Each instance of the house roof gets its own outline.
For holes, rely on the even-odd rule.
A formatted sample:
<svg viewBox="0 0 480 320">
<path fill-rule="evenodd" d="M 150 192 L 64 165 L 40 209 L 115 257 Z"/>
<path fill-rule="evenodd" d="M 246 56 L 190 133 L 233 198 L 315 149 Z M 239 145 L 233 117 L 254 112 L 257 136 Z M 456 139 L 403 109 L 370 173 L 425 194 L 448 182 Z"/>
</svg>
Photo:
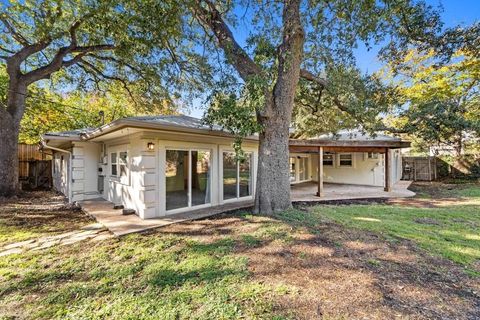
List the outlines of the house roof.
<svg viewBox="0 0 480 320">
<path fill-rule="evenodd" d="M 45 140 L 72 140 L 74 141 L 95 139 L 112 132 L 125 128 L 130 128 L 150 129 L 203 134 L 231 137 L 233 136 L 221 127 L 217 125 L 210 126 L 200 119 L 184 115 L 160 115 L 156 116 L 144 116 L 123 118 L 97 128 L 87 128 L 60 132 L 46 133 L 41 137 Z M 399 138 L 381 134 L 369 135 L 358 130 L 344 130 L 334 134 L 327 134 L 308 139 L 290 139 L 290 146 L 316 146 L 339 147 L 353 146 L 360 147 L 384 147 L 397 148 L 408 147 L 411 143 L 403 141 Z M 246 138 L 252 140 L 258 140 L 257 135 Z"/>
<path fill-rule="evenodd" d="M 43 136 L 44 139 L 48 139 L 53 138 L 53 139 L 64 138 L 68 140 L 73 139 L 80 140 L 81 136 L 90 132 L 92 132 L 97 128 L 81 128 L 83 129 L 67 130 L 68 131 L 53 132 L 45 133 Z"/>
<path fill-rule="evenodd" d="M 385 148 L 405 148 L 410 146 L 410 142 L 402 140 L 401 138 L 378 133 L 371 135 L 360 130 L 342 130 L 334 134 L 324 134 L 317 137 L 305 139 L 289 139 L 290 149 L 293 150 L 308 152 L 315 152 L 320 147 L 324 147 L 324 150 L 331 151 L 356 151 L 360 149 L 366 152 L 366 150 L 373 152 L 383 152 Z"/>
</svg>

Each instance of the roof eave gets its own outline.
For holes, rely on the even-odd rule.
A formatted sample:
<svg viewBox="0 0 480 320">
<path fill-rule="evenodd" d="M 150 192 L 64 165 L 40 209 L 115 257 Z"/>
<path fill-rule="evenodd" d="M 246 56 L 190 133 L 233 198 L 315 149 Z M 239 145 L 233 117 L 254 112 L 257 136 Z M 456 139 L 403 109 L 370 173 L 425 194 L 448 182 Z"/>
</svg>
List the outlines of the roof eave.
<svg viewBox="0 0 480 320">
<path fill-rule="evenodd" d="M 336 140 L 314 139 L 305 140 L 297 139 L 289 139 L 289 145 L 294 146 L 317 146 L 340 147 L 374 147 L 397 148 L 405 148 L 410 147 L 411 143 L 410 141 L 392 140 Z"/>
<path fill-rule="evenodd" d="M 174 124 L 168 125 L 170 124 L 150 123 L 139 120 L 134 120 L 120 119 L 103 126 L 89 133 L 83 135 L 83 140 L 90 140 L 120 129 L 127 127 L 130 127 L 144 129 L 150 129 L 163 130 L 175 132 L 192 133 L 207 135 L 213 135 L 223 137 L 233 138 L 234 136 L 228 132 L 224 132 L 216 130 L 211 130 L 192 128 L 179 126 Z M 258 138 L 253 136 L 244 138 L 247 140 L 258 140 Z"/>
</svg>

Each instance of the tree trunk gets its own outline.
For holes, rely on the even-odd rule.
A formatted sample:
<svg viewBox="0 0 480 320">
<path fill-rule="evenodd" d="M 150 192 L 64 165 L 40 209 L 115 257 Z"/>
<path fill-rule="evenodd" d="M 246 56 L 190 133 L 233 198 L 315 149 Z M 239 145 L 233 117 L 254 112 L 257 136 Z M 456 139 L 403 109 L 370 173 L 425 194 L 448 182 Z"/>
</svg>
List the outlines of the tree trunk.
<svg viewBox="0 0 480 320">
<path fill-rule="evenodd" d="M 286 210 L 291 207 L 290 190 L 289 163 L 289 149 L 288 145 L 290 120 L 287 114 L 269 117 L 264 126 L 264 130 L 259 137 L 259 154 L 257 180 L 255 202 L 255 213 L 260 213 L 269 215 L 275 212 Z"/>
<path fill-rule="evenodd" d="M 265 109 L 258 119 L 264 128 L 259 137 L 259 158 L 255 205 L 255 212 L 269 215 L 275 212 L 286 210 L 291 207 L 289 167 L 289 130 L 294 103 L 294 98 L 300 75 L 300 67 L 303 55 L 304 33 L 299 14 L 300 0 L 285 0 L 283 14 L 283 40 L 278 51 L 278 76 L 272 93 L 265 93 Z"/>
<path fill-rule="evenodd" d="M 26 89 L 26 85 L 11 79 L 7 99 L 7 108 L 0 106 L 0 196 L 10 196 L 16 194 L 20 189 L 18 178 L 18 142 L 20 126 L 20 122 L 25 108 Z"/>
</svg>

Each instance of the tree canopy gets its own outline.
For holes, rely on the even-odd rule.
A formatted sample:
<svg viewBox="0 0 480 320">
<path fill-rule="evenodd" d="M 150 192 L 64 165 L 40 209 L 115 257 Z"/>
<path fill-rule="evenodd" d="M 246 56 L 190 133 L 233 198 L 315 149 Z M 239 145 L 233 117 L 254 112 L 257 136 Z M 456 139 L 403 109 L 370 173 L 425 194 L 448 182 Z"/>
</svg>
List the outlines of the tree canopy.
<svg viewBox="0 0 480 320">
<path fill-rule="evenodd" d="M 459 51 L 452 55 L 453 60 L 446 64 L 438 64 L 434 50 L 422 53 L 412 49 L 397 66 L 394 71 L 395 75 L 391 80 L 397 87 L 397 96 L 400 109 L 392 122 L 398 129 L 410 134 L 414 139 L 417 147 L 428 151 L 428 146 L 445 146 L 454 148 L 457 158 L 471 144 L 475 144 L 480 134 L 480 59 L 471 52 Z"/>
</svg>

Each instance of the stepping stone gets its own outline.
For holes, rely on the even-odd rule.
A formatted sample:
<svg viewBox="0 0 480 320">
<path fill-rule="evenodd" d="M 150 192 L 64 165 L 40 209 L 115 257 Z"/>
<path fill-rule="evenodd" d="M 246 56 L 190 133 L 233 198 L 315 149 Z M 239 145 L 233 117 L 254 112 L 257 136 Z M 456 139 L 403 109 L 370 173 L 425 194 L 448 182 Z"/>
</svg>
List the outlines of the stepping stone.
<svg viewBox="0 0 480 320">
<path fill-rule="evenodd" d="M 3 247 L 5 249 L 11 249 L 13 248 L 22 247 L 28 244 L 32 243 L 36 241 L 35 239 L 31 239 L 29 240 L 23 241 L 10 244 Z"/>
<path fill-rule="evenodd" d="M 18 248 L 12 248 L 8 250 L 2 251 L 0 253 L 0 257 L 5 256 L 12 254 L 21 253 L 23 250 L 22 249 L 17 247 Z"/>
<path fill-rule="evenodd" d="M 93 223 L 95 224 L 93 224 L 88 225 L 80 228 L 83 230 L 100 230 L 105 228 L 102 224 L 98 223 Z"/>
</svg>

